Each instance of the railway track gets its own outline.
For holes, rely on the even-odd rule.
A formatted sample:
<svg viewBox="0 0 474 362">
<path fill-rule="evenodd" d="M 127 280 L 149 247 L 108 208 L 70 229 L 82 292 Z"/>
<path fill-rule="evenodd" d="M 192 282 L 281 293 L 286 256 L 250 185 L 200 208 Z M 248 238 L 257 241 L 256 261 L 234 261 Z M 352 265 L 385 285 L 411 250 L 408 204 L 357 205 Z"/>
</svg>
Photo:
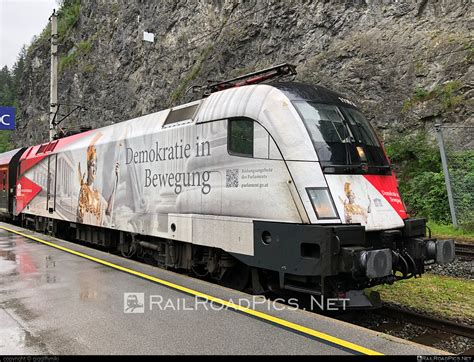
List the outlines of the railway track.
<svg viewBox="0 0 474 362">
<path fill-rule="evenodd" d="M 384 306 L 381 308 L 374 310 L 374 313 L 392 318 L 395 318 L 415 324 L 438 330 L 440 330 L 457 335 L 466 337 L 474 340 L 474 327 L 449 320 L 439 318 L 418 313 L 401 308 L 390 306 Z"/>
<path fill-rule="evenodd" d="M 403 327 L 408 325 L 417 326 L 418 332 L 409 337 L 403 337 L 417 343 L 437 348 L 440 348 L 459 355 L 467 355 L 472 356 L 474 352 L 474 326 L 463 324 L 453 321 L 422 314 L 401 308 L 392 306 L 385 305 L 385 306 L 373 312 L 380 316 L 389 318 L 393 321 L 381 329 L 383 332 L 395 335 L 403 331 Z"/>
<path fill-rule="evenodd" d="M 444 350 L 459 355 L 472 355 L 474 352 L 474 327 L 456 322 L 418 313 L 402 308 L 390 305 L 384 305 L 383 307 L 376 309 L 360 311 L 353 311 L 334 317 L 340 320 L 367 328 L 379 332 L 385 333 L 417 343 Z"/>
<path fill-rule="evenodd" d="M 455 251 L 457 256 L 463 258 L 473 259 L 474 257 L 474 244 L 459 243 L 455 243 Z"/>
<path fill-rule="evenodd" d="M 383 304 L 381 308 L 341 311 L 323 311 L 316 309 L 312 309 L 304 298 L 305 296 L 293 294 L 287 298 L 297 297 L 300 308 L 309 311 L 370 329 L 379 332 L 388 334 L 417 343 L 425 345 L 459 355 L 474 355 L 474 326 L 456 321 L 439 318 L 431 315 L 423 314 L 390 304 Z M 265 296 L 271 300 L 277 296 L 281 302 L 281 295 L 270 295 Z M 283 303 L 290 305 L 285 300 Z"/>
</svg>

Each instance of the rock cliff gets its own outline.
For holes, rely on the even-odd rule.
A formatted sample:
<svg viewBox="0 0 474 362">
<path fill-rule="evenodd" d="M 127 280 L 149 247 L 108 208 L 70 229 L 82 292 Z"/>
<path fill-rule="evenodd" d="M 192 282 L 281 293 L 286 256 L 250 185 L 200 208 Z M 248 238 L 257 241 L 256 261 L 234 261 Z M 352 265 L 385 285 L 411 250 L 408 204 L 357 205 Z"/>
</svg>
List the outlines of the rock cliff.
<svg viewBox="0 0 474 362">
<path fill-rule="evenodd" d="M 362 108 L 383 136 L 421 129 L 432 130 L 435 123 L 473 125 L 473 18 L 471 0 L 378 1 L 374 0 L 332 1 L 191 1 L 185 0 L 141 1 L 109 0 L 89 1 L 65 0 L 60 19 L 60 47 L 59 98 L 62 114 L 66 114 L 79 104 L 87 108 L 70 116 L 62 124 L 69 129 L 84 126 L 97 127 L 125 120 L 189 101 L 197 95 L 185 91 L 193 84 L 206 84 L 208 80 L 220 80 L 287 61 L 298 66 L 297 80 L 317 83 L 345 94 Z M 49 30 L 45 29 L 29 48 L 21 87 L 19 129 L 14 136 L 15 145 L 36 144 L 47 140 L 49 112 L 49 75 L 50 59 Z M 455 128 L 462 146 L 474 148 L 474 129 L 469 133 Z M 154 42 L 143 41 L 144 31 L 154 34 Z"/>
</svg>

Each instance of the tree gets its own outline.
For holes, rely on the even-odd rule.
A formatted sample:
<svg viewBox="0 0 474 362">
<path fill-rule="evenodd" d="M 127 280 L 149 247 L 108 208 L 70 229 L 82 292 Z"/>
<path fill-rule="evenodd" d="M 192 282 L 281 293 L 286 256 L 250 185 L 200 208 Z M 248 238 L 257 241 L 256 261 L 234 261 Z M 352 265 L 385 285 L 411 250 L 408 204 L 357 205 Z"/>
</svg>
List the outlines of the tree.
<svg viewBox="0 0 474 362">
<path fill-rule="evenodd" d="M 27 53 L 27 49 L 25 45 L 21 48 L 21 49 L 16 62 L 13 67 L 12 75 L 12 79 L 14 95 L 14 105 L 17 106 L 18 95 L 20 91 L 21 84 L 24 71 L 25 67 L 25 61 Z"/>
<path fill-rule="evenodd" d="M 4 66 L 0 71 L 0 105 L 7 106 L 12 106 L 14 102 L 15 97 L 15 93 L 13 87 L 13 80 L 9 70 L 7 66 Z"/>
</svg>

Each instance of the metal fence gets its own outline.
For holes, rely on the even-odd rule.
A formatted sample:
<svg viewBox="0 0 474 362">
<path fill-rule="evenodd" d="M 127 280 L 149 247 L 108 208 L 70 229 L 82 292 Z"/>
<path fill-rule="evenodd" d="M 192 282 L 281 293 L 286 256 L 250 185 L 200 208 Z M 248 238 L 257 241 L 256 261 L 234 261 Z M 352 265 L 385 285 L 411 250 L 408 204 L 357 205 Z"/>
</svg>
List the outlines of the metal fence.
<svg viewBox="0 0 474 362">
<path fill-rule="evenodd" d="M 461 226 L 470 229 L 474 229 L 474 126 L 458 126 L 436 125 L 435 128 L 442 162 L 452 221 L 455 227 Z"/>
</svg>

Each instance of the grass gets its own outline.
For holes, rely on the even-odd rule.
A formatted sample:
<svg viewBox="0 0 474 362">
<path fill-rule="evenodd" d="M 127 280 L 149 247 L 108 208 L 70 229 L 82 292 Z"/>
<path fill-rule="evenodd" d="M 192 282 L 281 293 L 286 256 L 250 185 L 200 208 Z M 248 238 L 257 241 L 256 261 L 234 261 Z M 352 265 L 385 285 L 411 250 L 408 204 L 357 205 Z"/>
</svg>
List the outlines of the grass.
<svg viewBox="0 0 474 362">
<path fill-rule="evenodd" d="M 455 228 L 452 224 L 448 225 L 440 224 L 430 221 L 428 223 L 428 227 L 431 229 L 433 237 L 442 238 L 451 238 L 465 242 L 474 243 L 474 231 L 467 231 L 460 228 Z"/>
<path fill-rule="evenodd" d="M 392 304 L 447 319 L 456 320 L 469 325 L 474 324 L 474 281 L 458 278 L 428 274 L 424 274 L 421 278 L 414 278 L 397 282 L 392 285 L 380 285 L 367 290 L 379 292 L 383 302 Z"/>
</svg>

